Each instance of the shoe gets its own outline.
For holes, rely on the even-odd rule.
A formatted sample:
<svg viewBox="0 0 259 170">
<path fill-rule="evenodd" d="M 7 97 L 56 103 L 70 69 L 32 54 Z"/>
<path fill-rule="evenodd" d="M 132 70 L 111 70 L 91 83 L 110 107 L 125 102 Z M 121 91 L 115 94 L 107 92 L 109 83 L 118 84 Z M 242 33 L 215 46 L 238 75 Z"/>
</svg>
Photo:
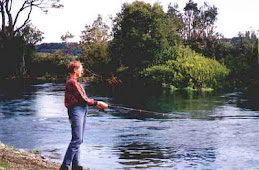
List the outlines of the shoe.
<svg viewBox="0 0 259 170">
<path fill-rule="evenodd" d="M 69 166 L 63 165 L 62 164 L 59 170 L 69 170 Z"/>
<path fill-rule="evenodd" d="M 83 166 L 75 166 L 77 167 L 72 167 L 72 170 L 84 170 Z"/>
</svg>

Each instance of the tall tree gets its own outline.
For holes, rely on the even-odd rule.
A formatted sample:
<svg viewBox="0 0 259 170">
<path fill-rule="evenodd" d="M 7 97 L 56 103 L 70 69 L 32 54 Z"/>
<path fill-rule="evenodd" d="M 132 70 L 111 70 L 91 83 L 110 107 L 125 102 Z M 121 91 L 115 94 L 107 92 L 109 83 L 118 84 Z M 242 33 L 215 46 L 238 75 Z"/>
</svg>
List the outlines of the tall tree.
<svg viewBox="0 0 259 170">
<path fill-rule="evenodd" d="M 30 69 L 33 56 L 35 52 L 35 45 L 40 42 L 44 39 L 43 34 L 43 32 L 42 32 L 34 26 L 30 24 L 29 24 L 20 30 L 17 37 L 22 37 L 21 43 L 23 44 L 23 47 L 21 51 L 21 56 L 17 56 L 20 57 L 17 59 L 20 59 L 18 63 L 22 64 L 20 65 L 21 66 L 17 68 L 21 69 L 19 71 L 21 75 L 29 74 L 30 73 Z"/>
<path fill-rule="evenodd" d="M 78 45 L 77 43 L 69 42 L 68 41 L 69 39 L 73 39 L 74 37 L 74 35 L 68 31 L 63 35 L 61 37 L 62 43 L 64 44 L 65 48 L 63 51 L 63 53 L 68 54 L 73 54 L 73 49 L 75 49 Z"/>
<path fill-rule="evenodd" d="M 179 8 L 178 4 L 173 4 L 172 6 L 171 2 L 168 6 L 167 16 L 168 16 L 170 20 L 174 23 L 172 29 L 176 30 L 179 34 L 179 35 L 183 35 L 183 29 L 185 25 L 184 24 L 183 20 L 183 16 L 181 12 L 180 12 L 178 8 Z"/>
<path fill-rule="evenodd" d="M 257 86 L 258 89 L 259 72 L 258 57 L 258 38 L 256 35 L 255 31 L 247 31 L 244 33 L 239 33 L 238 37 L 235 37 L 231 39 L 223 39 L 218 42 L 216 53 L 221 62 L 225 64 L 230 70 L 230 75 L 229 80 L 231 86 L 242 88 L 248 87 Z"/>
<path fill-rule="evenodd" d="M 246 68 L 250 67 L 254 67 L 258 65 L 258 43 L 258 39 L 256 35 L 255 31 L 246 31 L 244 34 L 240 33 L 239 32 L 238 38 L 233 39 L 232 42 L 234 46 L 232 53 L 237 59 L 237 62 L 243 65 L 245 65 Z"/>
<path fill-rule="evenodd" d="M 177 3 L 173 6 L 169 5 L 168 11 L 167 13 L 172 21 L 176 24 L 178 33 L 181 35 L 184 44 L 190 46 L 194 50 L 208 57 L 215 58 L 216 54 L 216 47 L 218 39 L 222 37 L 219 33 L 215 32 L 214 27 L 215 29 L 215 21 L 217 20 L 218 8 L 214 6 L 210 6 L 208 3 L 204 3 L 204 5 L 200 7 L 193 0 L 189 0 L 186 4 L 183 10 L 184 12 L 181 14 L 178 10 Z"/>
<path fill-rule="evenodd" d="M 31 24 L 29 24 L 27 25 L 19 31 L 18 35 L 22 37 L 23 37 L 23 38 L 27 44 L 34 45 L 35 45 L 40 42 L 44 39 L 43 34 L 45 34 L 36 27 Z"/>
<path fill-rule="evenodd" d="M 2 76 L 12 75 L 19 76 L 23 76 L 26 72 L 26 63 L 27 59 L 25 59 L 25 54 L 28 49 L 30 49 L 31 45 L 41 40 L 41 32 L 37 31 L 33 28 L 27 25 L 30 23 L 30 19 L 33 9 L 37 8 L 47 13 L 49 8 L 60 8 L 64 6 L 59 3 L 59 0 L 25 0 L 21 1 L 5 0 L 0 0 L 0 14 L 1 18 L 0 23 L 1 23 L 0 32 L 0 46 L 1 60 L 6 62 L 1 62 L 1 66 Z M 14 5 L 19 7 L 17 12 L 13 11 Z M 34 29 L 33 33 L 31 31 Z"/>
<path fill-rule="evenodd" d="M 110 30 L 109 26 L 104 22 L 101 15 L 98 15 L 97 19 L 94 21 L 92 25 L 85 25 L 85 30 L 82 31 L 80 45 L 83 54 L 80 58 L 84 63 L 87 68 L 94 70 L 94 71 L 99 73 L 103 73 L 104 69 L 103 68 L 103 64 L 107 63 L 109 60 L 107 47 L 108 45 L 108 41 L 111 39 Z"/>
<path fill-rule="evenodd" d="M 68 31 L 63 35 L 62 34 L 61 39 L 63 42 L 67 42 L 69 38 L 70 39 L 74 38 L 74 35 Z"/>
<path fill-rule="evenodd" d="M 13 13 L 12 8 L 14 4 L 16 2 L 18 6 L 18 1 L 13 3 L 13 0 L 0 0 L 1 25 L 2 24 L 0 32 L 1 32 L 1 36 L 7 36 L 5 37 L 14 36 L 23 28 L 30 22 L 30 18 L 32 13 L 33 8 L 37 8 L 41 10 L 46 13 L 47 13 L 49 8 L 60 8 L 64 6 L 58 2 L 60 1 L 58 0 L 25 0 L 19 5 L 21 5 L 19 9 L 16 13 Z M 18 21 L 21 17 L 22 14 L 27 17 L 21 19 L 23 19 L 22 25 L 18 25 Z"/>
<path fill-rule="evenodd" d="M 124 4 L 120 13 L 118 13 L 116 18 L 114 18 L 113 33 L 114 38 L 111 42 L 111 47 L 110 45 L 112 59 L 117 67 L 125 68 L 130 75 L 135 75 L 141 70 L 153 64 L 157 64 L 162 63 L 166 61 L 168 56 L 167 53 L 173 45 L 177 44 L 179 40 L 176 30 L 171 29 L 173 24 L 165 13 L 160 5 L 156 3 L 152 6 L 148 3 L 145 3 L 140 1 L 136 1 L 131 4 Z"/>
<path fill-rule="evenodd" d="M 195 32 L 196 32 L 196 28 L 198 27 L 199 21 L 199 12 L 200 12 L 198 8 L 197 3 L 195 3 L 191 0 L 189 0 L 189 1 L 184 8 L 184 15 L 183 20 L 185 24 L 184 33 L 183 38 L 186 39 L 190 39 Z"/>
</svg>

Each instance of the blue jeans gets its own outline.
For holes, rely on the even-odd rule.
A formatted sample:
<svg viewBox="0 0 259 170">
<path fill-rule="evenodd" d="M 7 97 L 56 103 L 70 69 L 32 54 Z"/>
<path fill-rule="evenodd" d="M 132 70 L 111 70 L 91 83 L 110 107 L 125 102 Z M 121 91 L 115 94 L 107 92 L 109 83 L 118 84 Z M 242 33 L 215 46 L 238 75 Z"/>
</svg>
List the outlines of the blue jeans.
<svg viewBox="0 0 259 170">
<path fill-rule="evenodd" d="M 86 117 L 88 108 L 87 106 L 76 106 L 68 108 L 68 112 L 69 120 L 71 124 L 72 134 L 72 138 L 70 143 L 67 149 L 62 165 L 66 167 L 69 167 L 71 164 L 72 162 L 72 167 L 75 167 L 80 166 L 80 146 L 82 142 L 83 144 L 83 137 L 85 126 Z"/>
</svg>

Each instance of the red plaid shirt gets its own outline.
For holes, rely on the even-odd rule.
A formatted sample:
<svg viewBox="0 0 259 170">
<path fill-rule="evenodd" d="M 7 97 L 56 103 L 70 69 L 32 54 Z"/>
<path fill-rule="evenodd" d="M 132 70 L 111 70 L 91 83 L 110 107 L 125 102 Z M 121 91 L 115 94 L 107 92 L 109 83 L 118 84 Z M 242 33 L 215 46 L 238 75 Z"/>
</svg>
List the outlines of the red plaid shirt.
<svg viewBox="0 0 259 170">
<path fill-rule="evenodd" d="M 80 105 L 92 105 L 94 104 L 94 100 L 93 99 L 89 99 L 86 94 L 84 89 L 81 85 L 76 79 L 72 78 L 71 78 L 66 81 L 65 97 L 65 105 L 66 107 Z"/>
</svg>

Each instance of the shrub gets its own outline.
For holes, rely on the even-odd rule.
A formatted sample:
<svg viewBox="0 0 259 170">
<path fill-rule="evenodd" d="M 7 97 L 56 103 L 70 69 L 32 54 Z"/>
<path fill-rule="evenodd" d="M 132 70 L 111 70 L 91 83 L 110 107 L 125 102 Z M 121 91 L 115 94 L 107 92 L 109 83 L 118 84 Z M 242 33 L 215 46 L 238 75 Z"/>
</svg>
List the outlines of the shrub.
<svg viewBox="0 0 259 170">
<path fill-rule="evenodd" d="M 62 76 L 67 75 L 67 70 L 66 68 L 68 63 L 76 59 L 76 56 L 69 55 L 65 55 L 64 53 L 60 51 L 56 51 L 56 52 L 52 54 L 42 53 L 36 53 L 34 57 L 33 58 L 30 70 L 31 74 L 31 75 L 36 76 L 51 76 L 49 75 L 56 76 Z"/>
<path fill-rule="evenodd" d="M 174 60 L 167 60 L 166 64 L 149 67 L 145 69 L 140 73 L 143 77 L 156 83 L 160 82 L 161 85 L 166 84 L 171 85 L 178 88 L 183 88 L 188 87 L 200 89 L 205 88 L 218 88 L 223 86 L 225 78 L 229 74 L 229 70 L 214 59 L 209 59 L 202 56 L 196 53 L 191 52 L 187 49 L 186 53 L 184 53 L 188 55 L 181 55 L 183 51 L 180 50 L 178 54 L 179 56 Z"/>
</svg>

